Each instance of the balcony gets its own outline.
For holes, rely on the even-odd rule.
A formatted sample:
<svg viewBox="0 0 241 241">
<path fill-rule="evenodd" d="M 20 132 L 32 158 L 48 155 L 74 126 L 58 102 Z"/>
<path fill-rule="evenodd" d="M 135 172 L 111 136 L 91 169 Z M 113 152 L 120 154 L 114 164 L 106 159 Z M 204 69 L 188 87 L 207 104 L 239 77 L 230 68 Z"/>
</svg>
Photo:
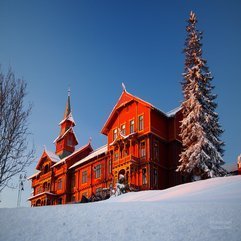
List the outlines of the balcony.
<svg viewBox="0 0 241 241">
<path fill-rule="evenodd" d="M 135 164 L 139 164 L 139 158 L 136 157 L 132 155 L 129 155 L 121 158 L 117 158 L 119 159 L 113 161 L 113 167 L 120 165 L 123 165 L 127 163 Z"/>
<path fill-rule="evenodd" d="M 51 177 L 52 174 L 50 170 L 49 172 L 42 174 L 41 174 L 40 178 L 41 180 L 46 179 L 50 177 Z"/>
</svg>

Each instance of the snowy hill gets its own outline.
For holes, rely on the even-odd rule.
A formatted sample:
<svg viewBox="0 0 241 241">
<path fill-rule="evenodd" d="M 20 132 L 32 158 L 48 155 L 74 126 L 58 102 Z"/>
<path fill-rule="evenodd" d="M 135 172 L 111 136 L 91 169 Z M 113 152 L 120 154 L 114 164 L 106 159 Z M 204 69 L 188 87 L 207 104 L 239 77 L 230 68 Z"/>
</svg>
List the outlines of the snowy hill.
<svg viewBox="0 0 241 241">
<path fill-rule="evenodd" d="M 36 241 L 51 240 L 61 241 L 76 240 L 98 240 L 102 241 L 125 240 L 132 241 L 139 240 L 198 240 L 202 241 L 209 240 L 223 240 L 227 241 L 240 240 L 241 234 L 241 176 L 235 176 L 231 177 L 217 178 L 178 186 L 162 191 L 146 191 L 135 193 L 129 193 L 116 198 L 112 198 L 106 201 L 96 203 L 30 208 L 0 209 L 0 241 L 23 241 L 32 240 Z"/>
</svg>

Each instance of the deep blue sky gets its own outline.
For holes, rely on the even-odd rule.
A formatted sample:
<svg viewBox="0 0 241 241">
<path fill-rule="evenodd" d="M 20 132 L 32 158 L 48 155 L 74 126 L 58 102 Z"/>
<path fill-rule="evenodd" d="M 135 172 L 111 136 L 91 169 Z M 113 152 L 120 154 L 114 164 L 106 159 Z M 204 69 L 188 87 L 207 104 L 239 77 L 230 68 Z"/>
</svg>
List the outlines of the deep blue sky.
<svg viewBox="0 0 241 241">
<path fill-rule="evenodd" d="M 221 124 L 225 130 L 223 138 L 226 144 L 226 150 L 224 158 L 227 162 L 235 162 L 237 157 L 241 152 L 241 116 L 240 111 L 241 73 L 241 1 L 235 1 L 143 1 L 139 0 L 105 1 L 50 1 L 46 0 L 36 1 L 22 1 L 0 0 L 0 63 L 4 71 L 11 65 L 18 77 L 22 77 L 28 82 L 28 101 L 33 102 L 33 109 L 30 121 L 30 126 L 37 152 L 37 158 L 41 153 L 45 144 L 49 150 L 54 150 L 53 140 L 57 137 L 59 130 L 58 123 L 62 119 L 67 96 L 67 88 L 71 87 L 71 102 L 76 125 L 75 129 L 80 145 L 85 144 L 91 135 L 95 149 L 106 142 L 105 136 L 101 135 L 100 131 L 114 105 L 121 94 L 121 82 L 125 83 L 128 91 L 150 102 L 164 111 L 168 111 L 180 104 L 182 97 L 180 82 L 182 77 L 184 58 L 182 51 L 186 35 L 185 31 L 186 21 L 191 10 L 195 11 L 199 20 L 198 25 L 199 29 L 204 31 L 203 52 L 214 78 L 215 91 L 218 95 L 218 110 Z M 2 201 L 1 206 L 16 206 L 17 190 L 6 190 L 0 197 Z M 24 193 L 22 205 L 28 205 L 25 201 L 30 194 L 29 184 Z M 28 170 L 28 175 L 33 174 L 38 157 L 35 162 Z"/>
</svg>

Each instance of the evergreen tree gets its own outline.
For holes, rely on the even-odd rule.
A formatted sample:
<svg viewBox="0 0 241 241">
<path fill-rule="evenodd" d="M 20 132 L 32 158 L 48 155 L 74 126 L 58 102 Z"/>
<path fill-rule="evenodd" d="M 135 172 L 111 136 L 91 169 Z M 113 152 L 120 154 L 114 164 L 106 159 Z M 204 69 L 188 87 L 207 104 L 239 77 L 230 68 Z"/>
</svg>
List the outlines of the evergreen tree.
<svg viewBox="0 0 241 241">
<path fill-rule="evenodd" d="M 225 163 L 222 158 L 224 143 L 220 140 L 220 136 L 223 132 L 219 123 L 218 115 L 215 111 L 218 104 L 214 101 L 218 96 L 212 93 L 214 88 L 211 82 L 213 78 L 207 66 L 207 61 L 202 58 L 202 46 L 201 42 L 202 36 L 202 32 L 199 32 L 196 28 L 197 19 L 195 14 L 192 11 L 186 28 L 187 34 L 184 51 L 185 55 L 185 63 L 182 86 L 183 90 L 184 100 L 182 104 L 183 119 L 181 123 L 181 136 L 183 144 L 183 150 L 180 156 L 180 164 L 177 170 L 191 177 L 193 180 L 225 175 L 225 170 L 220 166 Z"/>
</svg>

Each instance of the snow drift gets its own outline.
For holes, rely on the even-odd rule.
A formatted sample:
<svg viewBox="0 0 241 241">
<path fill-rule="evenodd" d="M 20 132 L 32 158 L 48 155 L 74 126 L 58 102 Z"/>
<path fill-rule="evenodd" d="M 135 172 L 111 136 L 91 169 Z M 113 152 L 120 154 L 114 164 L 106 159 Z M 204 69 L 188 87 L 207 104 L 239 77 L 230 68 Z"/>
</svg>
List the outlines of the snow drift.
<svg viewBox="0 0 241 241">
<path fill-rule="evenodd" d="M 94 203 L 70 205 L 29 208 L 0 209 L 0 240 L 7 241 L 22 241 L 33 240 L 37 241 L 50 240 L 62 241 L 75 240 L 126 240 L 130 241 L 141 240 L 209 240 L 240 240 L 241 232 L 241 176 L 216 178 L 178 186 L 162 191 L 146 191 L 134 193 L 130 193 L 105 201 Z"/>
</svg>

